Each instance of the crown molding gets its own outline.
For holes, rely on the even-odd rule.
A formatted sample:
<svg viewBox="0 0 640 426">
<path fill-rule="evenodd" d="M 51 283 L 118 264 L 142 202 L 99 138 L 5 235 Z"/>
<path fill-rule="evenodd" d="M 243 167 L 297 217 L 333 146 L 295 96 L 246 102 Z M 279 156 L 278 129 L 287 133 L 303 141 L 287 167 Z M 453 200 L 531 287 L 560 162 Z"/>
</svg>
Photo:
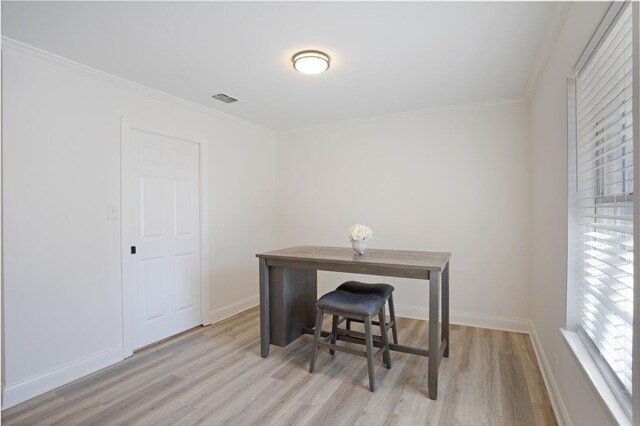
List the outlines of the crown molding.
<svg viewBox="0 0 640 426">
<path fill-rule="evenodd" d="M 481 101 L 433 106 L 421 109 L 404 111 L 350 119 L 312 124 L 277 130 L 277 134 L 284 135 L 304 130 L 309 130 L 359 125 L 371 122 L 376 122 L 415 115 L 426 114 L 433 112 L 450 109 L 454 109 L 477 108 L 500 105 L 518 103 L 526 103 L 529 98 L 519 97 L 509 98 Z"/>
<path fill-rule="evenodd" d="M 244 126 L 274 133 L 274 129 L 232 115 L 185 99 L 132 81 L 88 66 L 53 53 L 16 40 L 2 35 L 2 51 L 14 54 L 43 63 L 71 70 L 136 91 L 141 94 L 180 105 L 195 110 L 213 115 L 213 116 L 240 124 Z"/>
</svg>

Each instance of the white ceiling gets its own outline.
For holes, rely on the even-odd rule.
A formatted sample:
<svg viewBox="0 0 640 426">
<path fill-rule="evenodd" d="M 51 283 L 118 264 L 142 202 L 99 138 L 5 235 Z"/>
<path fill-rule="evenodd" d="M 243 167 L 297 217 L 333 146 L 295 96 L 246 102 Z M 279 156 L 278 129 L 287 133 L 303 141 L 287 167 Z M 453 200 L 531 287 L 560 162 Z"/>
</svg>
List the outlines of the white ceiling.
<svg viewBox="0 0 640 426">
<path fill-rule="evenodd" d="M 539 68 L 559 7 L 551 3 L 524 3 L 312 2 L 2 2 L 2 34 L 17 40 L 150 87 L 276 129 L 421 109 L 436 106 L 524 97 Z M 292 54 L 303 49 L 319 49 L 331 55 L 332 63 L 329 71 L 316 77 L 294 72 L 290 60 Z M 210 98 L 220 91 L 240 100 L 236 103 L 225 104 Z"/>
</svg>

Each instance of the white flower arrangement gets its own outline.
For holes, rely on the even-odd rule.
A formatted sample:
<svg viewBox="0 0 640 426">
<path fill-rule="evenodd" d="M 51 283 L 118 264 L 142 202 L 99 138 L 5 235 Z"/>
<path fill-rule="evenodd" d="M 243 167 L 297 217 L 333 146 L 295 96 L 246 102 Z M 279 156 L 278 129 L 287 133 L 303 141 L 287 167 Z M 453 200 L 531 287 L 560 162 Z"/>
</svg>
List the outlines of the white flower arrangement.
<svg viewBox="0 0 640 426">
<path fill-rule="evenodd" d="M 348 229 L 348 237 L 349 241 L 362 241 L 370 239 L 373 237 L 373 233 L 371 229 L 367 226 L 362 224 L 355 224 Z"/>
</svg>

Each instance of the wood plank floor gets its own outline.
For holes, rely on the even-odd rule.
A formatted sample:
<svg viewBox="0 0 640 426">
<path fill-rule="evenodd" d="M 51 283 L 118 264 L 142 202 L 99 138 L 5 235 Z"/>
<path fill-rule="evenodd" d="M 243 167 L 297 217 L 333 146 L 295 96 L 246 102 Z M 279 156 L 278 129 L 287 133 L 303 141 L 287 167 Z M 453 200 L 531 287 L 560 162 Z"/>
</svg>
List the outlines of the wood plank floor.
<svg viewBox="0 0 640 426">
<path fill-rule="evenodd" d="M 303 336 L 285 348 L 272 347 L 269 359 L 260 359 L 258 310 L 254 308 L 210 327 L 200 327 L 137 353 L 127 360 L 2 412 L 2 423 L 8 425 L 272 425 L 350 425 L 354 424 L 381 425 L 557 425 L 529 337 L 523 334 L 452 325 L 450 358 L 442 360 L 438 401 L 427 399 L 427 358 L 392 352 L 393 367 L 388 371 L 379 361 L 376 367 L 377 388 L 375 393 L 369 393 L 366 360 L 342 352 L 332 356 L 323 350 L 319 355 L 316 373 L 308 374 L 311 336 Z M 427 340 L 427 322 L 400 318 L 398 322 L 401 343 L 414 345 Z"/>
</svg>

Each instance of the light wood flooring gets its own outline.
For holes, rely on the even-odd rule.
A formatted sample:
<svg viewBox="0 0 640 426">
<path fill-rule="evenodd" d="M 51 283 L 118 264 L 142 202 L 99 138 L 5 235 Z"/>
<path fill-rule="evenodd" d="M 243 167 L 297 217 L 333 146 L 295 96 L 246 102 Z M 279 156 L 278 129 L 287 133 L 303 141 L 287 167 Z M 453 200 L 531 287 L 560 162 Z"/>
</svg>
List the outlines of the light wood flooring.
<svg viewBox="0 0 640 426">
<path fill-rule="evenodd" d="M 528 335 L 452 325 L 450 358 L 442 360 L 438 400 L 427 399 L 427 358 L 392 352 L 393 367 L 388 371 L 379 360 L 376 367 L 377 388 L 375 393 L 369 393 L 366 360 L 342 352 L 332 356 L 323 350 L 319 355 L 316 373 L 308 374 L 311 336 L 305 335 L 285 348 L 272 346 L 268 359 L 260 358 L 258 310 L 254 308 L 210 327 L 200 327 L 137 353 L 127 360 L 2 412 L 2 423 L 6 425 L 219 425 L 308 425 L 395 424 L 416 425 L 557 425 Z M 398 318 L 400 343 L 415 345 L 427 341 L 427 321 Z"/>
</svg>

